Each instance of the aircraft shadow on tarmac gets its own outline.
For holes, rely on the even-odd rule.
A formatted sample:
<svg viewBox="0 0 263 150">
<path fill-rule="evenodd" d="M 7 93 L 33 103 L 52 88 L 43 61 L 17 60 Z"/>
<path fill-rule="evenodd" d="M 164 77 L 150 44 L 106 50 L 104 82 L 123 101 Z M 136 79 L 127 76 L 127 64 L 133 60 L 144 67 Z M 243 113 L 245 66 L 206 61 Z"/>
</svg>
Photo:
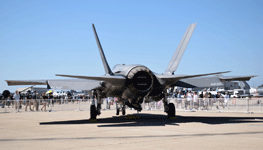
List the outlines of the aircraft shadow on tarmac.
<svg viewBox="0 0 263 150">
<path fill-rule="evenodd" d="M 145 114 L 141 113 L 143 114 L 135 114 L 123 116 L 115 116 L 107 118 L 103 118 L 95 120 L 71 120 L 63 121 L 43 122 L 39 124 L 42 125 L 63 125 L 84 124 L 98 124 L 98 127 L 126 127 L 147 126 L 159 126 L 172 125 L 179 126 L 179 123 L 202 123 L 214 125 L 221 124 L 227 124 L 248 123 L 262 123 L 263 121 L 263 117 L 213 117 L 209 116 L 209 117 L 187 116 L 176 116 L 176 118 L 171 119 L 167 118 L 167 115 Z"/>
</svg>

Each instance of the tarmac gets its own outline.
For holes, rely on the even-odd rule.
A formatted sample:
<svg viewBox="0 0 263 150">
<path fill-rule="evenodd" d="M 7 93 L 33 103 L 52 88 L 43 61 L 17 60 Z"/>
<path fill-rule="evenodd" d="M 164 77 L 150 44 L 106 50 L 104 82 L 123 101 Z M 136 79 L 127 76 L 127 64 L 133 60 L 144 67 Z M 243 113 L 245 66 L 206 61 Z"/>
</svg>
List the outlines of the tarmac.
<svg viewBox="0 0 263 150">
<path fill-rule="evenodd" d="M 251 114 L 226 112 L 220 113 L 206 111 L 190 112 L 177 112 L 176 118 L 167 118 L 166 114 L 161 110 L 136 112 L 136 111 L 127 109 L 125 116 L 116 116 L 114 110 L 106 110 L 95 120 L 89 120 L 89 111 L 66 111 L 44 112 L 0 113 L 0 149 L 30 149 L 47 149 L 66 150 L 77 149 L 79 150 L 86 149 L 148 149 L 152 150 L 157 149 L 192 149 L 211 149 L 215 150 L 220 149 L 236 149 L 263 150 L 263 113 L 257 113 Z"/>
</svg>

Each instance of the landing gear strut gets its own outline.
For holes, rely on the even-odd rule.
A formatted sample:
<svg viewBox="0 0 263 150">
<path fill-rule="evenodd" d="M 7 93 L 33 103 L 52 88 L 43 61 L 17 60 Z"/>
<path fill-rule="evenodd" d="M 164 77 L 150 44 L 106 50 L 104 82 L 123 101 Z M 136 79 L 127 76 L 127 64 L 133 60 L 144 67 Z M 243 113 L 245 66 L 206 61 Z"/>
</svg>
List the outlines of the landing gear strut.
<svg viewBox="0 0 263 150">
<path fill-rule="evenodd" d="M 125 105 L 123 105 L 122 110 L 122 115 L 125 115 L 126 114 Z"/>
<path fill-rule="evenodd" d="M 97 91 L 96 95 L 94 91 L 92 93 L 92 99 L 93 97 L 92 104 L 90 107 L 90 119 L 96 119 L 97 115 L 100 115 L 101 113 L 101 102 L 102 104 L 101 98 L 101 94 Z M 95 101 L 95 96 L 97 99 L 97 106 L 96 108 Z"/>
<path fill-rule="evenodd" d="M 90 119 L 96 119 L 97 113 L 96 106 L 95 105 L 91 105 L 90 108 Z"/>
<path fill-rule="evenodd" d="M 119 115 L 119 108 L 116 108 L 116 115 Z"/>
<path fill-rule="evenodd" d="M 119 105 L 120 104 L 116 103 L 116 115 L 120 115 L 119 114 L 120 109 L 119 111 Z"/>
</svg>

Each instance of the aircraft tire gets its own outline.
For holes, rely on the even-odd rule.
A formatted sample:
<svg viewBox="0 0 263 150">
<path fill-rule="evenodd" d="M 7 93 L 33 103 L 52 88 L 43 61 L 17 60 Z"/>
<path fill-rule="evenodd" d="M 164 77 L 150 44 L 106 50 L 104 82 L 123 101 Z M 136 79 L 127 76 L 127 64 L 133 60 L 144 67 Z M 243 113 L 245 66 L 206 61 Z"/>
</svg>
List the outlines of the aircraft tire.
<svg viewBox="0 0 263 150">
<path fill-rule="evenodd" d="M 119 115 L 119 109 L 116 109 L 116 115 Z"/>
<path fill-rule="evenodd" d="M 126 113 L 125 109 L 122 110 L 122 115 L 125 115 Z"/>
<path fill-rule="evenodd" d="M 96 119 L 97 113 L 96 106 L 95 105 L 91 105 L 90 108 L 90 119 Z"/>
<path fill-rule="evenodd" d="M 173 103 L 169 103 L 168 106 L 169 107 L 168 114 L 168 118 L 175 117 L 175 107 Z"/>
</svg>

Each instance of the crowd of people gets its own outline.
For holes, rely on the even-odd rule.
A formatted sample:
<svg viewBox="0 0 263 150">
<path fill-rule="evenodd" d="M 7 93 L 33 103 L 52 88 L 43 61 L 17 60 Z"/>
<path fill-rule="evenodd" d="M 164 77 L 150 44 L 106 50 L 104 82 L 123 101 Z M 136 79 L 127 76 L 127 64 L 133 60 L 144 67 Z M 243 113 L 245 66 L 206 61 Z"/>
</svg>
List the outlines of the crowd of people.
<svg viewBox="0 0 263 150">
<path fill-rule="evenodd" d="M 46 111 L 46 107 L 47 99 L 51 98 L 51 95 L 47 95 L 44 93 L 41 94 L 43 95 L 40 95 L 35 91 L 34 90 L 32 94 L 29 90 L 27 93 L 21 93 L 17 91 L 16 90 L 14 95 L 12 95 L 10 94 L 4 102 L 2 107 L 6 107 L 10 108 L 10 106 L 14 108 L 15 108 L 16 112 L 19 112 L 20 109 L 22 109 L 22 104 L 26 105 L 25 106 L 25 111 L 27 111 L 29 107 L 30 112 L 31 111 L 39 111 L 39 104 L 40 104 L 38 100 L 41 100 L 41 104 L 43 104 L 43 107 L 40 109 Z"/>
<path fill-rule="evenodd" d="M 17 113 L 21 109 L 23 104 L 25 111 L 39 111 L 40 105 L 42 106 L 40 109 L 42 111 L 46 111 L 48 106 L 50 108 L 50 103 L 54 104 L 55 103 L 62 104 L 67 103 L 71 100 L 72 104 L 73 102 L 79 103 L 80 100 L 85 101 L 90 99 L 89 95 L 85 95 L 73 96 L 69 95 L 53 96 L 53 94 L 44 92 L 41 94 L 36 93 L 36 91 L 31 92 L 30 90 L 25 93 L 19 93 L 17 90 L 13 96 L 10 94 L 4 102 L 3 107 L 5 106 L 9 108 L 12 104 L 13 109 L 14 107 Z M 216 95 L 212 95 L 211 92 L 205 89 L 199 93 L 191 91 L 179 91 L 175 90 L 172 94 L 170 92 L 170 97 L 174 98 L 176 107 L 180 107 L 186 109 L 194 109 L 199 110 L 197 109 L 207 110 L 212 107 L 213 104 L 216 103 L 215 105 L 219 110 L 219 107 L 225 108 L 228 102 L 229 98 L 228 92 L 223 94 L 218 91 Z M 114 105 L 116 101 L 114 97 L 110 97 L 106 99 L 106 109 L 110 109 L 111 105 Z M 160 100 L 155 107 L 161 107 L 161 102 Z M 93 100 L 96 97 L 91 97 Z M 169 95 L 169 90 L 168 93 Z"/>
<path fill-rule="evenodd" d="M 174 92 L 172 97 L 175 98 L 177 106 L 179 104 L 184 104 L 185 109 L 189 108 L 190 109 L 196 109 L 198 110 L 202 106 L 201 110 L 202 109 L 208 110 L 209 107 L 212 107 L 213 103 L 214 103 L 218 102 L 216 106 L 218 110 L 220 106 L 224 108 L 225 108 L 229 100 L 229 96 L 227 92 L 226 92 L 224 96 L 219 90 L 216 95 L 212 95 L 211 92 L 210 92 L 205 89 L 199 93 L 190 91 L 177 91 L 177 90 Z"/>
<path fill-rule="evenodd" d="M 54 104 L 55 103 L 59 103 L 59 104 L 63 103 L 63 104 L 68 102 L 68 100 L 75 99 L 73 102 L 72 100 L 73 104 L 76 100 L 77 104 L 79 100 L 82 99 L 89 99 L 89 96 L 85 95 L 83 95 L 76 97 L 70 95 L 57 96 L 53 96 L 53 93 L 48 93 L 44 92 L 41 94 L 36 93 L 36 91 L 30 92 L 32 91 L 27 91 L 26 93 L 22 93 L 17 91 L 16 90 L 14 95 L 13 95 L 10 93 L 8 97 L 4 100 L 2 100 L 2 105 L 3 109 L 4 107 L 11 108 L 9 107 L 15 108 L 16 112 L 18 112 L 22 109 L 22 105 L 24 105 L 25 112 L 26 111 L 39 111 L 39 108 L 41 104 L 42 106 L 40 109 L 42 111 L 46 111 L 49 106 L 50 103 Z M 49 100 L 53 99 L 52 100 L 52 101 Z"/>
</svg>

